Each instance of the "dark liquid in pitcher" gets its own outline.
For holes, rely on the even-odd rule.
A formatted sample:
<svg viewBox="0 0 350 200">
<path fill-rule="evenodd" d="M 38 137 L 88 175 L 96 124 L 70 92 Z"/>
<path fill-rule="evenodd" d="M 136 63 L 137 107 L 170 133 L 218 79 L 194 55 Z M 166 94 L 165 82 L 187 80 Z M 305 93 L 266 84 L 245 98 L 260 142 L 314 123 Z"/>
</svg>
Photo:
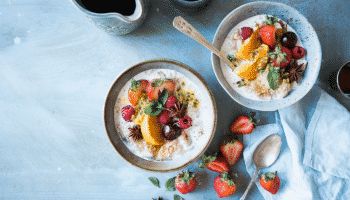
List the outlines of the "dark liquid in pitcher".
<svg viewBox="0 0 350 200">
<path fill-rule="evenodd" d="M 340 70 L 338 79 L 339 85 L 340 88 L 343 93 L 350 94 L 350 64 L 349 64 L 345 66 Z"/>
<path fill-rule="evenodd" d="M 122 1 L 118 0 L 117 1 L 109 0 L 77 0 L 84 8 L 92 12 L 99 13 L 107 13 L 114 12 L 119 13 L 126 16 L 129 16 L 133 14 L 135 10 L 136 6 L 136 4 L 135 0 L 126 0 Z"/>
</svg>

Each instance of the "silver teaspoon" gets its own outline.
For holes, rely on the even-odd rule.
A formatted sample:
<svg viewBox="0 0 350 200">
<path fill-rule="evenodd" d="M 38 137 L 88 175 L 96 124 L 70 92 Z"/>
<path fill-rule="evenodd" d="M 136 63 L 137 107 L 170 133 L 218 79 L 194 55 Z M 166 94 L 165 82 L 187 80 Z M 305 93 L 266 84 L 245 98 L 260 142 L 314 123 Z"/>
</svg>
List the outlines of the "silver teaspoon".
<svg viewBox="0 0 350 200">
<path fill-rule="evenodd" d="M 252 160 L 254 164 L 256 167 L 256 169 L 252 178 L 246 190 L 240 200 L 244 200 L 258 173 L 258 172 L 261 168 L 265 168 L 270 166 L 275 162 L 279 155 L 282 142 L 281 138 L 278 134 L 273 134 L 264 139 L 258 146 L 255 150 L 253 154 Z"/>
</svg>

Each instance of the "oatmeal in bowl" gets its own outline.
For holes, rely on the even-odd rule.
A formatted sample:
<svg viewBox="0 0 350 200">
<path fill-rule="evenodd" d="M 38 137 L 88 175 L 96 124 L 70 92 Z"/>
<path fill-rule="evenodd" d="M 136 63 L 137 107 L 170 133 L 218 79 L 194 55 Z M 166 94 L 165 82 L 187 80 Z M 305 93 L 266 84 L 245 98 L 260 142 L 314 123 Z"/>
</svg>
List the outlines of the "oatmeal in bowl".
<svg viewBox="0 0 350 200">
<path fill-rule="evenodd" d="M 241 6 L 236 9 L 226 16 L 217 29 L 214 39 L 213 45 L 221 51 L 232 63 L 232 67 L 212 54 L 212 63 L 215 74 L 219 82 L 230 96 L 237 102 L 247 107 L 258 110 L 271 111 L 279 109 L 290 105 L 301 99 L 311 88 L 316 81 L 320 69 L 321 59 L 321 49 L 317 35 L 309 22 L 298 11 L 291 7 L 281 3 L 271 2 L 253 2 Z"/>
<path fill-rule="evenodd" d="M 177 62 L 169 60 L 154 60 L 141 63 L 131 68 L 118 77 L 109 94 L 106 102 L 105 113 L 105 122 L 107 133 L 112 143 L 121 156 L 134 165 L 146 170 L 155 171 L 171 171 L 184 167 L 198 159 L 208 146 L 213 136 L 216 126 L 216 109 L 213 97 L 205 82 L 197 73 L 187 66 Z"/>
</svg>

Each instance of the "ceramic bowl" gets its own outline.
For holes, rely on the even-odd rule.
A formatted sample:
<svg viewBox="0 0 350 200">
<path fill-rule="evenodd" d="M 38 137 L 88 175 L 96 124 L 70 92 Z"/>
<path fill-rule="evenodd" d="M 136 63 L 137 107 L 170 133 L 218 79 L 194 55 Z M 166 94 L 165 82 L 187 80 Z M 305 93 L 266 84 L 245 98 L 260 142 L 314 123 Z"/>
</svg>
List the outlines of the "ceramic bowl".
<svg viewBox="0 0 350 200">
<path fill-rule="evenodd" d="M 104 123 L 106 131 L 110 141 L 121 157 L 131 164 L 137 167 L 148 171 L 157 172 L 165 172 L 176 171 L 189 165 L 195 161 L 205 152 L 213 137 L 216 129 L 217 119 L 217 111 L 214 98 L 207 84 L 199 74 L 191 68 L 181 63 L 172 60 L 160 59 L 155 60 L 151 60 L 139 63 L 131 67 L 120 74 L 112 85 L 105 102 L 104 115 Z M 207 127 L 211 127 L 200 137 L 202 142 L 198 144 L 191 150 L 182 155 L 181 157 L 173 160 L 161 161 L 150 160 L 142 158 L 132 153 L 124 142 L 122 137 L 117 130 L 115 121 L 117 116 L 115 109 L 118 96 L 125 84 L 133 77 L 140 73 L 150 69 L 168 69 L 177 71 L 193 82 L 197 87 L 203 98 L 209 100 L 206 105 L 208 109 L 204 110 L 210 120 L 205 122 Z"/>
<path fill-rule="evenodd" d="M 296 31 L 300 38 L 303 45 L 307 52 L 306 57 L 306 61 L 308 62 L 307 67 L 304 73 L 304 77 L 301 82 L 292 92 L 282 99 L 267 101 L 261 101 L 245 98 L 233 89 L 225 78 L 221 67 L 219 57 L 213 54 L 212 55 L 212 65 L 216 76 L 221 85 L 232 98 L 237 102 L 242 105 L 252 109 L 264 111 L 272 111 L 286 107 L 295 103 L 305 96 L 313 86 L 317 79 L 321 65 L 322 55 L 321 46 L 317 34 L 312 26 L 302 14 L 292 7 L 281 3 L 260 1 L 242 5 L 231 12 L 223 19 L 216 31 L 214 38 L 213 44 L 216 48 L 220 49 L 226 37 L 233 27 L 234 27 L 240 22 L 251 17 L 262 14 L 275 15 L 284 21 L 290 18 L 294 19 L 288 24 Z"/>
</svg>

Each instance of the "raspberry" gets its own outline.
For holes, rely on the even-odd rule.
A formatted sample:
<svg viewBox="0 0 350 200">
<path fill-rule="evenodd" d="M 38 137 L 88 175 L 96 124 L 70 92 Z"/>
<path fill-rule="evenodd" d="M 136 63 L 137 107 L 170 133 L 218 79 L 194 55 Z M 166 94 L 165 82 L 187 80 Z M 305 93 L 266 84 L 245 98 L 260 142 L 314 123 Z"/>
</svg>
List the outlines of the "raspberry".
<svg viewBox="0 0 350 200">
<path fill-rule="evenodd" d="M 176 97 L 174 96 L 169 96 L 165 104 L 165 108 L 170 108 L 174 106 L 178 101 Z"/>
<path fill-rule="evenodd" d="M 303 57 L 304 57 L 305 53 L 306 55 L 306 51 L 303 47 L 297 46 L 295 46 L 292 51 L 292 53 L 293 57 L 297 60 Z"/>
<path fill-rule="evenodd" d="M 125 121 L 131 122 L 132 115 L 134 115 L 135 111 L 134 107 L 133 107 L 130 105 L 123 107 L 122 110 L 122 116 Z"/>
<path fill-rule="evenodd" d="M 189 116 L 185 115 L 183 118 L 179 119 L 178 124 L 179 125 L 181 129 L 186 129 L 190 127 L 191 125 L 192 120 Z"/>
<path fill-rule="evenodd" d="M 158 122 L 162 124 L 167 124 L 170 120 L 171 119 L 169 114 L 171 113 L 167 110 L 163 110 L 158 116 L 157 119 L 158 117 Z"/>
<path fill-rule="evenodd" d="M 243 39 L 244 40 L 248 39 L 252 34 L 254 31 L 251 27 L 244 27 L 242 28 L 241 29 L 241 35 Z"/>
</svg>

